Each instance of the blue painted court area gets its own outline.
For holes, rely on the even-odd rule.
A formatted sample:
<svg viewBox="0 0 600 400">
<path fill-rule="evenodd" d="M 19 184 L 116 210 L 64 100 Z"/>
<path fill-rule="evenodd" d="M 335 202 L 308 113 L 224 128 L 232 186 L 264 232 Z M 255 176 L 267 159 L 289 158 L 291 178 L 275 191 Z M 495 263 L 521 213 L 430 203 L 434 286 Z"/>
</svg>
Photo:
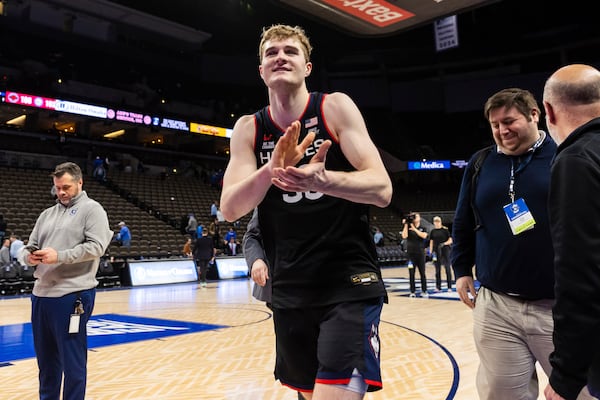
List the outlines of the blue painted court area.
<svg viewBox="0 0 600 400">
<path fill-rule="evenodd" d="M 218 325 L 139 317 L 116 314 L 93 315 L 87 325 L 88 339 L 88 347 L 93 348 L 138 341 L 155 339 L 229 327 L 224 325 Z M 0 326 L 0 366 L 4 366 L 11 361 L 35 357 L 31 327 L 29 323 Z"/>
<path fill-rule="evenodd" d="M 388 293 L 396 294 L 403 297 L 408 297 L 410 293 L 410 286 L 408 278 L 393 278 L 389 277 L 383 279 Z M 445 280 L 443 284 L 442 290 L 438 292 L 434 290 L 435 286 L 435 280 L 428 279 L 428 299 L 455 300 L 460 300 L 455 287 L 453 288 L 451 292 L 447 292 Z M 416 281 L 417 289 L 417 296 L 422 297 L 420 290 L 420 281 L 418 277 Z M 480 286 L 479 281 L 475 280 L 474 283 L 475 289 L 478 290 Z"/>
</svg>

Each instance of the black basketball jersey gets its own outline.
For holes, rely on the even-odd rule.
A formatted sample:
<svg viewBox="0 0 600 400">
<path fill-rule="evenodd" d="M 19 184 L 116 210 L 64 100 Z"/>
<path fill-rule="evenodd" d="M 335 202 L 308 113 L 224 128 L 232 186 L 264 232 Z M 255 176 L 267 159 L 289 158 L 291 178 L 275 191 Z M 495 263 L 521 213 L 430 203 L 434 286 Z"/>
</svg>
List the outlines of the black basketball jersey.
<svg viewBox="0 0 600 400">
<path fill-rule="evenodd" d="M 273 185 L 268 191 L 263 201 L 258 206 L 259 223 L 268 260 L 273 287 L 272 303 L 274 307 L 287 308 L 324 305 L 346 301 L 385 296 L 385 289 L 377 262 L 376 251 L 369 227 L 369 206 L 325 195 L 319 192 L 285 192 Z M 329 132 L 322 113 L 322 106 L 326 93 L 311 93 L 306 109 L 299 120 L 301 124 L 300 141 L 310 132 L 315 132 L 315 139 L 297 166 L 307 164 L 325 140 L 333 140 L 326 157 L 326 169 L 349 172 L 354 169 L 342 152 L 339 144 Z M 285 131 L 285 127 L 278 127 L 271 118 L 268 106 L 255 113 L 256 136 L 255 141 L 255 152 L 259 168 L 269 160 L 276 142 Z"/>
</svg>

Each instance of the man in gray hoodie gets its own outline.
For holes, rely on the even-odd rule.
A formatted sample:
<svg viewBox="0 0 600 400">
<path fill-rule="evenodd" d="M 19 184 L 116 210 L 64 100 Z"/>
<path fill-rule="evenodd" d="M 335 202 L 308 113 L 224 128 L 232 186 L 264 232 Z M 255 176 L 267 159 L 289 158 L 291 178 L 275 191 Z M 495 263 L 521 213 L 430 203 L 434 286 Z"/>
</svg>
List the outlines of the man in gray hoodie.
<svg viewBox="0 0 600 400">
<path fill-rule="evenodd" d="M 89 198 L 82 188 L 83 182 L 81 168 L 71 161 L 57 165 L 52 174 L 57 203 L 41 213 L 29 237 L 28 245 L 21 249 L 17 257 L 21 263 L 36 267 L 34 275 L 36 279 L 32 294 L 32 328 L 34 345 L 39 369 L 39 386 L 40 399 L 59 399 L 64 375 L 64 399 L 85 399 L 87 372 L 87 340 L 86 325 L 92 313 L 95 299 L 96 276 L 100 258 L 105 252 L 113 236 L 105 210 L 99 203 Z"/>
</svg>

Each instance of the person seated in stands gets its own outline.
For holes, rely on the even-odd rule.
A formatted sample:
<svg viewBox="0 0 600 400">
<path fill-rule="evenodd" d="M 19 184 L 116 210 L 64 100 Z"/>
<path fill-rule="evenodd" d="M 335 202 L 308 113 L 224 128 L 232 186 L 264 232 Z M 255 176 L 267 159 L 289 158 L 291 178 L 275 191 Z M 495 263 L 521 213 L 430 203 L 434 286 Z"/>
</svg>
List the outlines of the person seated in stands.
<svg viewBox="0 0 600 400">
<path fill-rule="evenodd" d="M 0 249 L 0 266 L 8 265 L 11 261 L 10 252 L 9 248 L 11 243 L 9 238 L 3 240 L 2 245 Z"/>
<path fill-rule="evenodd" d="M 230 237 L 229 241 L 225 248 L 226 255 L 233 256 L 237 255 L 238 251 L 238 245 L 235 238 L 234 237 Z"/>
<path fill-rule="evenodd" d="M 17 260 L 17 255 L 19 250 L 25 245 L 23 241 L 21 240 L 19 236 L 14 233 L 13 232 L 10 236 L 10 255 L 11 261 L 16 260 Z"/>
<path fill-rule="evenodd" d="M 190 237 L 188 237 L 183 247 L 182 252 L 185 258 L 186 257 L 191 258 L 192 256 L 192 238 Z"/>
<path fill-rule="evenodd" d="M 131 244 L 131 233 L 124 221 L 120 221 L 118 225 L 120 229 L 114 239 L 120 246 L 130 248 Z"/>
<path fill-rule="evenodd" d="M 377 227 L 375 227 L 374 240 L 375 245 L 380 247 L 384 246 L 384 236 L 380 229 Z"/>
<path fill-rule="evenodd" d="M 237 234 L 233 227 L 230 227 L 226 233 L 224 239 L 225 244 L 227 245 L 230 243 L 231 239 L 232 238 L 233 238 L 235 242 L 237 239 Z"/>
</svg>

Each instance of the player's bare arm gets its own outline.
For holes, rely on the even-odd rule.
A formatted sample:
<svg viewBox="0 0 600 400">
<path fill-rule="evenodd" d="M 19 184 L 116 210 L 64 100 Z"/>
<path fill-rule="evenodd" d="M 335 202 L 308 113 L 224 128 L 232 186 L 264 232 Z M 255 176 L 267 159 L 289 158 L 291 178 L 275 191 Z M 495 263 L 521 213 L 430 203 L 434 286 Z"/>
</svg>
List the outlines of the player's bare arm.
<svg viewBox="0 0 600 400">
<path fill-rule="evenodd" d="M 220 201 L 221 210 L 225 219 L 231 222 L 239 219 L 254 209 L 263 199 L 271 184 L 272 170 L 269 162 L 257 170 L 256 158 L 253 150 L 255 133 L 254 118 L 251 114 L 240 118 L 235 124 L 230 143 L 230 159 L 223 178 L 223 186 Z"/>
</svg>

